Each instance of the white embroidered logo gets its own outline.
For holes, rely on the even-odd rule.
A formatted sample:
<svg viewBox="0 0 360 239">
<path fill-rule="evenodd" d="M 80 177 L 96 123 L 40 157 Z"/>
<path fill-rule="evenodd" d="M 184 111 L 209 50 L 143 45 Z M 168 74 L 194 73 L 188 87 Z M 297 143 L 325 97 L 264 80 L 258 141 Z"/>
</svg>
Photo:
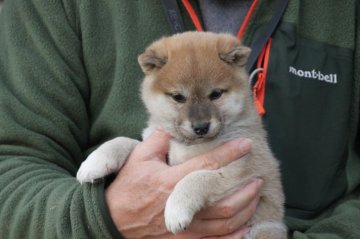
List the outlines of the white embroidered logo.
<svg viewBox="0 0 360 239">
<path fill-rule="evenodd" d="M 314 70 L 308 71 L 297 69 L 294 67 L 290 66 L 289 69 L 289 73 L 290 73 L 299 77 L 304 78 L 316 79 L 317 80 L 327 82 L 325 83 L 337 84 L 337 74 L 323 74 L 322 72 Z"/>
</svg>

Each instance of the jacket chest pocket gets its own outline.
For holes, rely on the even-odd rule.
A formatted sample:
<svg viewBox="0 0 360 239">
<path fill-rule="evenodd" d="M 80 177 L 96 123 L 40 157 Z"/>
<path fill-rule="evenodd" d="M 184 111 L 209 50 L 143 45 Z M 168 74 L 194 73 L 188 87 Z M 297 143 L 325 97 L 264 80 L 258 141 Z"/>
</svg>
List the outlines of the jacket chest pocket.
<svg viewBox="0 0 360 239">
<path fill-rule="evenodd" d="M 294 27 L 283 24 L 277 32 L 272 41 L 270 60 L 266 82 L 265 109 L 264 122 L 269 134 L 270 144 L 276 157 L 280 160 L 288 214 L 292 216 L 307 218 L 311 217 L 337 199 L 346 189 L 345 160 L 346 162 L 352 84 L 353 78 L 353 54 L 351 50 L 332 46 L 327 44 L 300 38 L 296 36 Z"/>
</svg>

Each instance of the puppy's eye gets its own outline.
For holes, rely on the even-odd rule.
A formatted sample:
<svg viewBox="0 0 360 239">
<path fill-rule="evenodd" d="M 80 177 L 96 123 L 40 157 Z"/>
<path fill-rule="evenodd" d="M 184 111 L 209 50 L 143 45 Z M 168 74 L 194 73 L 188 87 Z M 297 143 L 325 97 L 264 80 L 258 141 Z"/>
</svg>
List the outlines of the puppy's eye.
<svg viewBox="0 0 360 239">
<path fill-rule="evenodd" d="M 216 89 L 212 91 L 209 96 L 209 99 L 213 101 L 213 100 L 217 100 L 218 99 L 222 96 L 225 91 L 226 93 L 226 90 L 218 89 Z"/>
<path fill-rule="evenodd" d="M 181 94 L 177 93 L 173 94 L 169 93 L 166 95 L 168 95 L 175 101 L 179 103 L 185 103 L 186 101 L 186 97 Z"/>
</svg>

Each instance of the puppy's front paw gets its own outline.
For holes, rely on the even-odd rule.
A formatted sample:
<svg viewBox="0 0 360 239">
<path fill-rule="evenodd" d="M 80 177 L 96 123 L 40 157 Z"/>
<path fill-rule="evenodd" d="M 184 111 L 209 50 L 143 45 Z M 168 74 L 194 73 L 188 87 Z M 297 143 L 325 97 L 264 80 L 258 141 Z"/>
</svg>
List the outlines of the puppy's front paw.
<svg viewBox="0 0 360 239">
<path fill-rule="evenodd" d="M 111 173 L 116 172 L 120 169 L 126 160 L 128 156 L 133 149 L 140 141 L 124 137 L 118 137 L 102 144 L 99 148 L 89 155 L 87 159 L 82 163 L 78 171 L 77 175 L 77 179 L 80 183 L 89 182 L 93 183 L 97 179 L 101 178 Z"/>
<path fill-rule="evenodd" d="M 184 205 L 179 201 L 176 200 L 171 194 L 168 200 L 167 201 L 165 209 L 165 223 L 168 231 L 172 232 L 174 234 L 178 233 L 186 229 L 190 224 L 192 220 L 194 213 L 190 212 L 192 211 Z"/>
<path fill-rule="evenodd" d="M 89 156 L 81 165 L 78 171 L 76 176 L 77 180 L 81 183 L 94 183 L 96 179 L 102 178 L 118 169 L 118 164 L 116 160 L 110 159 L 100 150 L 101 151 L 95 151 L 91 154 Z"/>
</svg>

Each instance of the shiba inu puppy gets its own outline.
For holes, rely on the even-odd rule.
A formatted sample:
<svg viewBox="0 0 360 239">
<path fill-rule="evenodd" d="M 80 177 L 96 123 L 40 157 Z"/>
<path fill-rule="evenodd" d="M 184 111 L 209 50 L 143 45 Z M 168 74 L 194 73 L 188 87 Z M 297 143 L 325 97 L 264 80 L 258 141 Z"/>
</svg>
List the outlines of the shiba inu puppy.
<svg viewBox="0 0 360 239">
<path fill-rule="evenodd" d="M 252 228 L 245 238 L 270 239 L 279 239 L 286 238 L 286 228 L 282 221 L 284 212 L 283 206 L 284 200 L 277 161 L 269 148 L 261 120 L 254 107 L 245 66 L 250 49 L 242 45 L 235 37 L 225 34 L 187 32 L 158 40 L 149 46 L 138 59 L 145 76 L 141 89 L 142 97 L 150 116 L 147 128 L 144 132 L 144 138 L 157 128 L 163 128 L 173 136 L 170 146 L 169 165 L 178 164 L 231 140 L 241 137 L 251 139 L 253 143 L 251 152 L 244 157 L 222 168 L 215 170 L 201 170 L 191 173 L 178 182 L 167 201 L 165 209 L 165 223 L 168 230 L 174 233 L 182 231 L 190 224 L 195 213 L 202 208 L 210 205 L 257 177 L 264 179 L 264 185 L 260 194 L 261 198 L 254 216 L 248 223 Z M 120 169 L 127 157 L 138 141 L 120 137 L 105 143 L 92 153 L 82 164 L 77 175 L 79 182 L 90 182 Z"/>
</svg>

